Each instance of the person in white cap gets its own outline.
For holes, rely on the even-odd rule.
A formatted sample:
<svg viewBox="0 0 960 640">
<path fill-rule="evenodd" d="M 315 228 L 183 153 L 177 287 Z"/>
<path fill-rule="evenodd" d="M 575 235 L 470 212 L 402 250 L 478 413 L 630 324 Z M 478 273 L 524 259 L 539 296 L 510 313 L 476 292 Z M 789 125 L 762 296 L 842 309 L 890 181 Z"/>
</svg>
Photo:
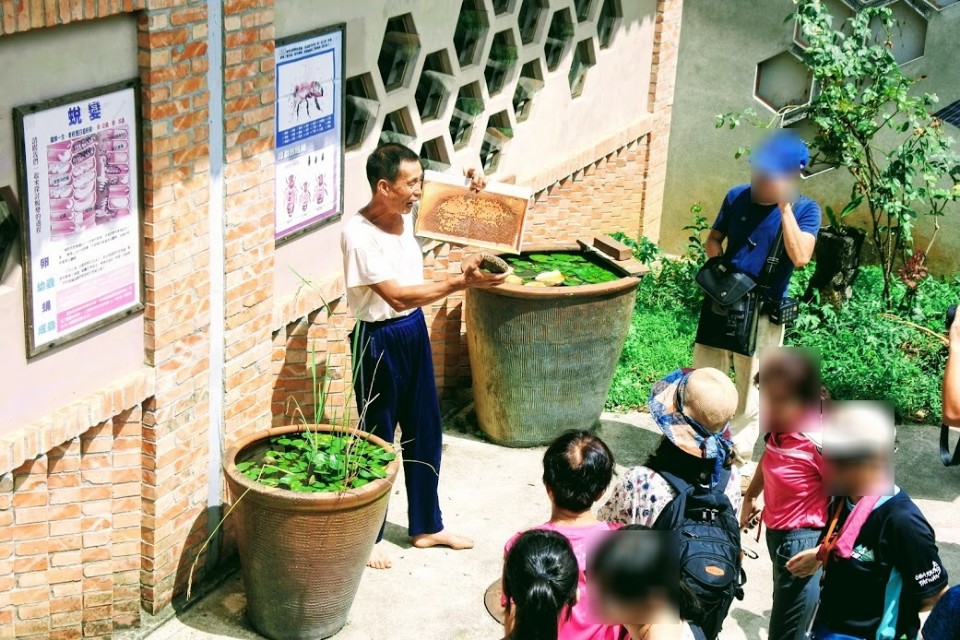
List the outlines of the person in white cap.
<svg viewBox="0 0 960 640">
<path fill-rule="evenodd" d="M 948 587 L 947 573 L 940 558 L 933 529 L 910 497 L 892 482 L 892 460 L 895 438 L 892 412 L 868 402 L 835 403 L 823 427 L 824 452 L 828 484 L 835 494 L 831 507 L 831 517 L 821 544 L 817 549 L 803 552 L 788 561 L 787 568 L 797 576 L 811 575 L 823 564 L 823 578 L 819 608 L 813 626 L 813 637 L 817 640 L 850 640 L 882 638 L 916 638 L 920 631 L 919 612 L 931 609 Z"/>
</svg>

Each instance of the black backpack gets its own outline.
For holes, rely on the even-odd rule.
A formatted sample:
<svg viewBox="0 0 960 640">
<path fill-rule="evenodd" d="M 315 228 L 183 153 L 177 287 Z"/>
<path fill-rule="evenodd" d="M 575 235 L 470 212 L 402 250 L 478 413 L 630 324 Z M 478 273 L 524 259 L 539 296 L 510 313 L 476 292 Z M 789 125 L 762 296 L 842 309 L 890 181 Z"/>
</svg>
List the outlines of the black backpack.
<svg viewBox="0 0 960 640">
<path fill-rule="evenodd" d="M 696 595 L 701 610 L 687 619 L 700 627 L 708 640 L 717 638 L 734 599 L 743 599 L 745 578 L 742 568 L 742 555 L 739 522 L 729 498 L 722 492 L 730 477 L 730 471 L 723 470 L 715 488 L 692 484 L 672 473 L 656 470 L 679 494 L 663 509 L 652 529 L 678 533 L 681 580 Z"/>
</svg>

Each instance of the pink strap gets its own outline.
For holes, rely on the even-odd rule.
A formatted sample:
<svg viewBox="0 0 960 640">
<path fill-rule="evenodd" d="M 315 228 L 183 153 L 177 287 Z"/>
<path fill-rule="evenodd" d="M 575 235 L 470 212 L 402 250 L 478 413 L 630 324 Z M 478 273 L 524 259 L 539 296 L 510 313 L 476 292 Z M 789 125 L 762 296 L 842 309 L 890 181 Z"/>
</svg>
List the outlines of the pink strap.
<svg viewBox="0 0 960 640">
<path fill-rule="evenodd" d="M 826 549 L 827 553 L 839 558 L 850 558 L 857 538 L 865 522 L 883 496 L 863 496 L 855 505 L 834 542 Z M 823 545 L 820 550 L 825 550 Z M 822 562 L 825 558 L 820 558 Z"/>
</svg>

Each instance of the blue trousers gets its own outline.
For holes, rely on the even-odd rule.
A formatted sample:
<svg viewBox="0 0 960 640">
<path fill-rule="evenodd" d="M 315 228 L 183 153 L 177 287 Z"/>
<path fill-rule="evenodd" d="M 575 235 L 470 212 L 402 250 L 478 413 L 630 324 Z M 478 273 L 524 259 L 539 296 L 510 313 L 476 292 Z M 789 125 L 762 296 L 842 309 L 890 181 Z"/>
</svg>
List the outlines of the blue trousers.
<svg viewBox="0 0 960 640">
<path fill-rule="evenodd" d="M 434 373 L 429 336 L 422 311 L 418 309 L 414 313 L 397 319 L 371 323 L 357 322 L 358 335 L 351 334 L 351 343 L 356 351 L 353 358 L 359 367 L 354 388 L 362 429 L 393 444 L 396 425 L 401 427 L 403 440 L 401 446 L 408 505 L 408 528 L 410 536 L 440 532 L 443 528 L 438 496 L 438 483 L 441 459 L 442 437 L 441 415 Z M 377 540 L 383 538 L 383 526 Z"/>
<path fill-rule="evenodd" d="M 819 541 L 820 529 L 804 529 L 780 531 L 767 529 L 766 534 L 767 546 L 773 565 L 774 593 L 769 625 L 769 638 L 779 640 L 804 640 L 808 626 L 815 612 L 820 592 L 820 571 L 808 578 L 797 578 L 786 567 L 786 563 L 799 552 L 816 547 Z"/>
</svg>

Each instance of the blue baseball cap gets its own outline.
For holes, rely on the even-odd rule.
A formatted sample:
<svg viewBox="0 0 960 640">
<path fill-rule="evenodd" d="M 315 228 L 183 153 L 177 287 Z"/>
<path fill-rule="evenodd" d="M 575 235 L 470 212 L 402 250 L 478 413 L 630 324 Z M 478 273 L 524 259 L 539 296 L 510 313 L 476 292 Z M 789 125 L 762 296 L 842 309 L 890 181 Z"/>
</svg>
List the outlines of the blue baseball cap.
<svg viewBox="0 0 960 640">
<path fill-rule="evenodd" d="M 780 130 L 767 138 L 754 150 L 749 159 L 751 165 L 754 170 L 764 175 L 775 178 L 795 174 L 808 166 L 810 161 L 810 154 L 806 145 L 800 137 L 791 131 Z"/>
</svg>

